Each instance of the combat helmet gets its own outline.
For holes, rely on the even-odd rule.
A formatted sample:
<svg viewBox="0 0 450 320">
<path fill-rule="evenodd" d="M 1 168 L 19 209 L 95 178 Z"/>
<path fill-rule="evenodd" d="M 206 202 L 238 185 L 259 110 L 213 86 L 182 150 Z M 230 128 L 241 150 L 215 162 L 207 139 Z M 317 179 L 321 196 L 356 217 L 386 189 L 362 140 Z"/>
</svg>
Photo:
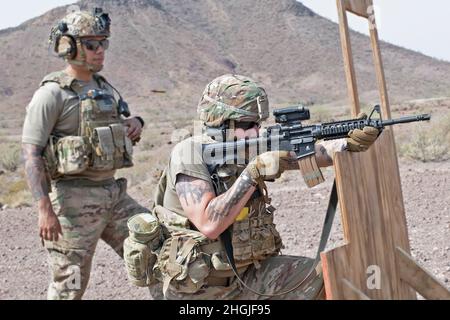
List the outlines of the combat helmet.
<svg viewBox="0 0 450 320">
<path fill-rule="evenodd" d="M 108 38 L 110 35 L 110 27 L 111 21 L 108 14 L 103 12 L 102 8 L 94 8 L 92 13 L 84 11 L 74 11 L 68 14 L 62 19 L 52 28 L 49 39 L 49 42 L 54 45 L 54 50 L 58 55 L 60 57 L 71 63 L 81 65 L 85 64 L 85 54 L 81 44 L 81 39 L 85 37 L 100 36 Z M 78 52 L 80 53 L 80 60 L 75 60 Z"/>
<path fill-rule="evenodd" d="M 265 90 L 249 77 L 238 75 L 227 74 L 219 77 L 210 82 L 206 87 L 199 102 L 197 110 L 200 119 L 206 127 L 220 127 L 229 122 L 261 122 L 269 117 L 269 108 L 268 99 Z"/>
</svg>

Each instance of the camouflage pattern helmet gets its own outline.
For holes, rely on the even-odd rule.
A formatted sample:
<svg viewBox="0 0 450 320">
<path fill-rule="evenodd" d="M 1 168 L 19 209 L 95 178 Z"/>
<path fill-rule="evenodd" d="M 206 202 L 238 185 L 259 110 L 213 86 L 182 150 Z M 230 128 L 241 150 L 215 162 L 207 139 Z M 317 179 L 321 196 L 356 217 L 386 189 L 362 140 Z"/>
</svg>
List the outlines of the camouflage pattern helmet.
<svg viewBox="0 0 450 320">
<path fill-rule="evenodd" d="M 102 8 L 95 8 L 93 12 L 91 13 L 84 11 L 74 11 L 68 14 L 53 27 L 50 38 L 53 40 L 64 35 L 68 35 L 77 38 L 92 36 L 99 36 L 110 37 L 110 27 L 111 21 L 108 14 L 103 12 Z"/>
<path fill-rule="evenodd" d="M 226 74 L 219 77 L 210 82 L 206 87 L 199 102 L 197 110 L 199 117 L 207 127 L 219 127 L 226 121 L 231 120 L 239 122 L 243 121 L 248 122 L 260 122 L 268 118 L 269 114 L 269 108 L 268 99 L 265 90 L 261 87 L 253 80 L 245 76 L 239 75 Z"/>
</svg>

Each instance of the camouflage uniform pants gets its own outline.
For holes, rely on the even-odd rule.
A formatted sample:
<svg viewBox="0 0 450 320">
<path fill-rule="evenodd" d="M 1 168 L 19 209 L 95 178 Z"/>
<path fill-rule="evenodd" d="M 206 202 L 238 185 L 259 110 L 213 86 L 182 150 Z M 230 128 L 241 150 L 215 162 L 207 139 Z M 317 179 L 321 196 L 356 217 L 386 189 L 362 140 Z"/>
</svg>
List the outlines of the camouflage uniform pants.
<svg viewBox="0 0 450 320">
<path fill-rule="evenodd" d="M 69 181 L 60 181 L 56 183 L 50 196 L 54 210 L 57 215 L 63 231 L 63 237 L 55 242 L 46 241 L 46 247 L 48 251 L 51 274 L 51 281 L 48 291 L 48 299 L 81 299 L 88 284 L 92 260 L 98 240 L 102 239 L 109 245 L 122 257 L 123 253 L 123 241 L 128 235 L 127 221 L 129 217 L 142 212 L 148 212 L 148 209 L 141 206 L 126 193 L 127 180 L 122 178 L 117 180 L 112 179 L 101 184 L 87 183 L 79 180 Z"/>
<path fill-rule="evenodd" d="M 236 277 L 230 278 L 230 284 L 227 286 L 204 286 L 196 294 L 185 294 L 176 292 L 169 287 L 166 297 L 169 300 L 177 299 L 198 300 L 202 299 L 215 300 L 264 300 L 268 299 L 297 300 L 305 300 L 324 299 L 325 297 L 321 265 L 317 266 L 309 276 L 308 275 L 314 260 L 310 258 L 295 256 L 280 255 L 263 260 L 258 268 L 254 265 L 250 266 L 242 276 L 242 279 L 247 286 L 256 291 L 266 294 L 274 294 L 286 291 L 293 288 L 304 279 L 307 278 L 298 288 L 284 295 L 272 297 L 268 296 L 262 296 L 254 293 L 240 284 Z M 151 291 L 153 294 L 157 287 L 153 287 Z"/>
</svg>

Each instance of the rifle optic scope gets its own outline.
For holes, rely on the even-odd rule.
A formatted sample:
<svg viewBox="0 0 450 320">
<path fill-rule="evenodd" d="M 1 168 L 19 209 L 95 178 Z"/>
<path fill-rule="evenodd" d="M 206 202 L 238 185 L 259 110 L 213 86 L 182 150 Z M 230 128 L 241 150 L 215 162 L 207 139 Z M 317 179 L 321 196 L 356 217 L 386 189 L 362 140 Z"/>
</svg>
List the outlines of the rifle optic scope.
<svg viewBox="0 0 450 320">
<path fill-rule="evenodd" d="M 273 114 L 277 123 L 282 123 L 299 122 L 305 120 L 309 120 L 310 118 L 310 114 L 309 109 L 308 109 L 301 105 L 297 105 L 299 106 L 293 106 L 277 109 L 273 111 Z"/>
</svg>

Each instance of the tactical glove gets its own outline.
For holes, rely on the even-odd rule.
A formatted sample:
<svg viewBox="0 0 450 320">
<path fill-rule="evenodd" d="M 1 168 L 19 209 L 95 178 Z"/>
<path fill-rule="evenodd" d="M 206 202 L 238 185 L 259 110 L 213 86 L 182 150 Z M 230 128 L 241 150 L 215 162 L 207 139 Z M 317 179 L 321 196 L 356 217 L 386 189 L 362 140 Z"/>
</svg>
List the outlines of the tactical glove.
<svg viewBox="0 0 450 320">
<path fill-rule="evenodd" d="M 377 138 L 379 134 L 379 130 L 373 127 L 367 126 L 362 130 L 358 129 L 353 130 L 348 133 L 347 144 L 347 150 L 354 152 L 358 152 L 365 151 L 372 145 Z M 361 113 L 358 115 L 358 119 L 366 119 L 367 115 L 365 113 Z"/>
<path fill-rule="evenodd" d="M 284 171 L 289 168 L 289 164 L 290 160 L 295 159 L 290 153 L 289 151 L 269 151 L 257 156 L 248 164 L 246 169 L 249 173 L 252 178 L 256 181 L 265 180 L 273 180 L 279 178 Z"/>
</svg>

